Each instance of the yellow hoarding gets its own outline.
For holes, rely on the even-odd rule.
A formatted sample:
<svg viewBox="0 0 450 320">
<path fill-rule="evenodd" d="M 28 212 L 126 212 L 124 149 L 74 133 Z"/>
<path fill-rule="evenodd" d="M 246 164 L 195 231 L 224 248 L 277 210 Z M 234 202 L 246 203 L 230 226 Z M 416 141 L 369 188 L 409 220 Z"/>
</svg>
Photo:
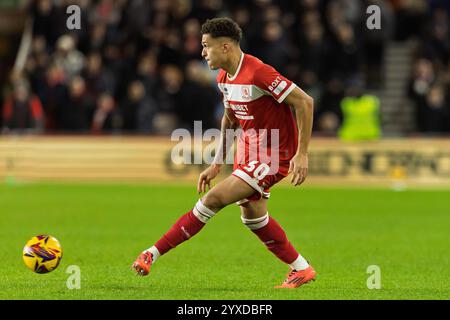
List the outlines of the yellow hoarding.
<svg viewBox="0 0 450 320">
<path fill-rule="evenodd" d="M 0 140 L 0 180 L 10 179 L 22 181 L 94 181 L 164 183 L 193 183 L 197 181 L 198 175 L 208 164 L 176 164 L 172 155 L 174 148 L 179 142 L 171 141 L 169 137 L 70 137 L 25 136 L 21 137 L 3 136 Z M 358 186 L 404 184 L 419 186 L 450 186 L 450 139 L 404 139 L 362 143 L 348 143 L 333 139 L 322 139 L 314 138 L 310 148 L 308 183 L 312 185 L 353 185 Z M 207 143 L 192 143 L 192 150 L 186 158 L 194 162 L 201 162 L 212 148 L 207 148 Z M 233 167 L 227 166 L 223 171 L 224 175 L 231 173 Z"/>
</svg>

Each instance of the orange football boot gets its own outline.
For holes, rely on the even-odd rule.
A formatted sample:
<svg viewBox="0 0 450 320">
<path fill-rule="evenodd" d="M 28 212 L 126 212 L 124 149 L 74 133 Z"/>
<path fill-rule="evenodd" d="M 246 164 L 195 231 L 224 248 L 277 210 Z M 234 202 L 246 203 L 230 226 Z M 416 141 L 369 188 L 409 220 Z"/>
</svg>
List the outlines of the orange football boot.
<svg viewBox="0 0 450 320">
<path fill-rule="evenodd" d="M 312 266 L 310 266 L 306 269 L 297 271 L 295 270 L 290 271 L 285 281 L 279 286 L 274 287 L 276 288 L 296 288 L 311 281 L 314 281 L 316 277 L 316 273 Z"/>
<path fill-rule="evenodd" d="M 137 273 L 137 275 L 144 276 L 148 275 L 150 271 L 150 268 L 153 262 L 152 255 L 150 252 L 146 251 L 146 252 L 141 253 L 133 264 L 132 267 Z"/>
</svg>

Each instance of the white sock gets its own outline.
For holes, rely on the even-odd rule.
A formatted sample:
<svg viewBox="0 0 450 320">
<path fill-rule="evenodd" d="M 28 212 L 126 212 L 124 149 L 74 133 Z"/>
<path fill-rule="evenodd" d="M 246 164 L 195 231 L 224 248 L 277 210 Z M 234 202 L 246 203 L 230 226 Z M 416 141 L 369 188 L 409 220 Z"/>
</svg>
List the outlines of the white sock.
<svg viewBox="0 0 450 320">
<path fill-rule="evenodd" d="M 150 252 L 152 255 L 152 263 L 153 263 L 159 258 L 160 254 L 158 250 L 155 246 L 153 246 L 148 249 L 144 250 L 144 252 Z"/>
<path fill-rule="evenodd" d="M 202 222 L 206 224 L 209 220 L 211 218 L 215 215 L 215 212 L 214 212 L 205 206 L 200 199 L 196 204 L 193 209 L 193 214 Z"/>
<path fill-rule="evenodd" d="M 308 262 L 299 254 L 298 258 L 292 263 L 288 265 L 293 269 L 298 271 L 300 270 L 304 270 L 308 268 L 309 266 Z"/>
</svg>

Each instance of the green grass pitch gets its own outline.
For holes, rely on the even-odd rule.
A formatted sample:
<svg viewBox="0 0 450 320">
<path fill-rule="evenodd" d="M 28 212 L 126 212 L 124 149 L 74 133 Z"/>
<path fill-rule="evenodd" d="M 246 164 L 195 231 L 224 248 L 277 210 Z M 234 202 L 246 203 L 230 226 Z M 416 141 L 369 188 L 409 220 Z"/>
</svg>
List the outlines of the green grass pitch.
<svg viewBox="0 0 450 320">
<path fill-rule="evenodd" d="M 282 282 L 288 268 L 277 260 L 241 222 L 238 206 L 231 205 L 212 219 L 202 232 L 159 259 L 153 267 L 148 277 L 136 277 L 130 269 L 130 265 L 141 251 L 154 243 L 180 215 L 188 211 L 198 199 L 194 186 L 102 185 L 39 184 L 11 185 L 2 184 L 0 188 L 0 299 L 450 299 L 450 204 L 448 191 L 427 191 L 409 190 L 402 192 L 374 189 L 315 188 L 306 186 L 299 188 L 280 186 L 272 188 L 272 197 L 269 201 L 269 213 L 280 222 L 294 246 L 312 263 L 318 273 L 317 281 L 295 290 L 280 290 L 272 287 Z M 22 248 L 30 237 L 46 232 L 59 239 L 63 247 L 64 254 L 60 267 L 53 272 L 43 275 L 35 274 L 26 268 L 21 257 Z M 81 290 L 69 290 L 65 284 L 70 275 L 65 272 L 69 265 L 78 265 L 81 269 Z M 368 290 L 367 285 L 367 267 L 375 264 L 381 269 L 381 289 Z"/>
</svg>

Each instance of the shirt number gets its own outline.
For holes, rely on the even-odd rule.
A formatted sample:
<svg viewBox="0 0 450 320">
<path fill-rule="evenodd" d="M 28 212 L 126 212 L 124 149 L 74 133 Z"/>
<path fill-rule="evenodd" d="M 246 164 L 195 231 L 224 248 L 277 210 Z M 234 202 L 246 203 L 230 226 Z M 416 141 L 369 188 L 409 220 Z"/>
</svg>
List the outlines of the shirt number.
<svg viewBox="0 0 450 320">
<path fill-rule="evenodd" d="M 245 170 L 249 172 L 253 172 L 253 176 L 258 180 L 262 180 L 268 173 L 270 171 L 270 167 L 267 164 L 263 163 L 261 163 L 257 168 L 256 165 L 260 162 L 256 161 L 252 161 L 247 165 L 249 166 L 244 167 Z M 255 168 L 256 166 L 256 170 Z"/>
</svg>

